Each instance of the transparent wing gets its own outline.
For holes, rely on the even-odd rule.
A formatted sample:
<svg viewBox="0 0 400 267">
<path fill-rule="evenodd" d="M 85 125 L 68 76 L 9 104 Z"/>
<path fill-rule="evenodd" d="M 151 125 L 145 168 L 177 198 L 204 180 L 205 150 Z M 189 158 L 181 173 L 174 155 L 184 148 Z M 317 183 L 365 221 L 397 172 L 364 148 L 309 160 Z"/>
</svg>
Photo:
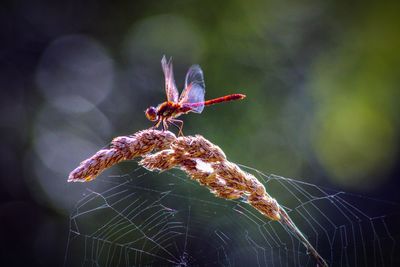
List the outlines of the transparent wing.
<svg viewBox="0 0 400 267">
<path fill-rule="evenodd" d="M 180 96 L 179 103 L 183 104 L 183 105 L 191 107 L 192 111 L 197 113 L 201 113 L 204 108 L 205 86 L 203 73 L 199 65 L 192 65 L 189 69 L 186 75 L 185 84 L 185 88 Z"/>
<path fill-rule="evenodd" d="M 195 83 L 199 85 L 200 87 L 205 88 L 205 86 L 203 72 L 199 65 L 192 65 L 189 69 L 186 75 L 185 82 L 185 88 L 187 88 L 191 83 Z"/>
<path fill-rule="evenodd" d="M 198 113 L 202 112 L 204 108 L 204 96 L 205 92 L 204 88 L 195 83 L 191 83 L 184 90 L 185 94 L 183 98 L 181 98 L 180 103 L 183 105 L 181 106 L 190 107 L 191 111 Z"/>
<path fill-rule="evenodd" d="M 165 78 L 165 86 L 167 98 L 168 101 L 177 102 L 178 102 L 179 93 L 178 92 L 174 79 L 173 67 L 172 62 L 172 58 L 170 58 L 167 63 L 167 61 L 165 55 L 164 55 L 161 61 L 161 63 Z"/>
</svg>

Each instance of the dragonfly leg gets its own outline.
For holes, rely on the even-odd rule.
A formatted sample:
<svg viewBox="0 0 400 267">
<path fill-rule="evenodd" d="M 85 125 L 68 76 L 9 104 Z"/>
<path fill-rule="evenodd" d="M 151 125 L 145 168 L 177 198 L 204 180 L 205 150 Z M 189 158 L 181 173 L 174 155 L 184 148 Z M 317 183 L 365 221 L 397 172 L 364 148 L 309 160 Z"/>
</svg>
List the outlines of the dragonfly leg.
<svg viewBox="0 0 400 267">
<path fill-rule="evenodd" d="M 162 119 L 160 119 L 155 123 L 156 124 L 152 126 L 153 129 L 157 129 L 162 121 Z"/>
<path fill-rule="evenodd" d="M 169 123 L 176 127 L 178 130 L 179 128 L 180 127 L 171 121 L 169 121 Z"/>
<path fill-rule="evenodd" d="M 179 137 L 181 134 L 181 127 L 176 124 L 172 121 L 169 121 L 169 123 L 170 123 L 174 126 L 179 130 L 178 135 Z"/>
<path fill-rule="evenodd" d="M 168 130 L 168 121 L 166 120 L 162 120 L 163 126 L 163 130 L 166 130 L 164 131 Z"/>
<path fill-rule="evenodd" d="M 184 122 L 182 120 L 172 119 L 171 118 L 170 122 L 179 129 L 178 136 L 184 136 L 183 132 L 182 128 L 183 129 Z M 174 123 L 180 123 L 180 125 L 179 126 Z"/>
</svg>

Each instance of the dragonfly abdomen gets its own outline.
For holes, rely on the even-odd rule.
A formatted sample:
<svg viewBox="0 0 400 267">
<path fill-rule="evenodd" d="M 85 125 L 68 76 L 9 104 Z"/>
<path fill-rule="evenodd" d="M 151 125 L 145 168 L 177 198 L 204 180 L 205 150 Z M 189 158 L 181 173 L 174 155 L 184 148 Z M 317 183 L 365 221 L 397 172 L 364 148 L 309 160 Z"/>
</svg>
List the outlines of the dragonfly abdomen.
<svg viewBox="0 0 400 267">
<path fill-rule="evenodd" d="M 209 100 L 205 101 L 204 104 L 206 106 L 215 104 L 225 102 L 231 101 L 238 100 L 245 98 L 246 96 L 242 94 L 230 94 L 232 95 L 228 95 L 224 96 Z"/>
<path fill-rule="evenodd" d="M 186 103 L 186 105 L 193 107 L 213 105 L 214 104 L 231 101 L 243 99 L 247 96 L 243 94 L 230 94 L 232 95 L 228 95 L 205 101 L 205 102 L 190 103 Z"/>
</svg>

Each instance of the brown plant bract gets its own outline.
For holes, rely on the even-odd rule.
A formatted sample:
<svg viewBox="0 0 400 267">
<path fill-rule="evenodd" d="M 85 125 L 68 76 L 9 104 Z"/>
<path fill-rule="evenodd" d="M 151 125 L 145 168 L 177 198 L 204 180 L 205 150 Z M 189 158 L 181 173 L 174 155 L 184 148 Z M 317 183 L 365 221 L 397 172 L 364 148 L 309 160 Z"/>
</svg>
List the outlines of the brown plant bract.
<svg viewBox="0 0 400 267">
<path fill-rule="evenodd" d="M 106 169 L 121 161 L 142 157 L 139 164 L 151 171 L 164 171 L 173 168 L 178 168 L 185 172 L 191 178 L 208 187 L 213 194 L 219 197 L 229 199 L 237 199 L 243 197 L 251 205 L 266 217 L 279 221 L 293 231 L 316 259 L 319 266 L 327 266 L 326 263 L 291 220 L 287 213 L 280 207 L 276 200 L 269 196 L 264 187 L 254 176 L 240 169 L 238 165 L 228 161 L 223 151 L 200 135 L 181 137 L 176 137 L 172 132 L 147 129 L 128 136 L 114 137 L 108 149 L 102 149 L 90 158 L 82 162 L 75 170 L 70 173 L 68 182 L 86 182 L 92 180 Z"/>
</svg>

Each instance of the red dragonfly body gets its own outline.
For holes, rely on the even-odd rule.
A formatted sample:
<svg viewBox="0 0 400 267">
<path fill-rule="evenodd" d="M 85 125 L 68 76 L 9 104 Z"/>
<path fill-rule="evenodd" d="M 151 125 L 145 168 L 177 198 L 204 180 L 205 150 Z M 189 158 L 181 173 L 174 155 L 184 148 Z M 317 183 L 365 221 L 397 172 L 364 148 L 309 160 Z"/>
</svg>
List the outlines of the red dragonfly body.
<svg viewBox="0 0 400 267">
<path fill-rule="evenodd" d="M 162 103 L 156 107 L 149 107 L 145 112 L 148 119 L 152 121 L 156 121 L 154 127 L 158 127 L 162 123 L 165 130 L 168 128 L 169 124 L 172 124 L 179 128 L 179 134 L 182 134 L 183 121 L 175 119 L 179 116 L 190 112 L 201 113 L 206 106 L 229 101 L 237 100 L 245 98 L 246 96 L 242 94 L 232 94 L 205 101 L 204 99 L 205 91 L 205 87 L 203 73 L 199 65 L 192 65 L 187 72 L 185 82 L 185 87 L 180 96 L 176 87 L 174 79 L 173 68 L 171 59 L 167 62 L 165 55 L 161 61 L 162 66 L 165 78 L 165 86 L 167 97 L 167 101 Z M 175 123 L 180 123 L 180 126 L 179 126 Z"/>
</svg>

